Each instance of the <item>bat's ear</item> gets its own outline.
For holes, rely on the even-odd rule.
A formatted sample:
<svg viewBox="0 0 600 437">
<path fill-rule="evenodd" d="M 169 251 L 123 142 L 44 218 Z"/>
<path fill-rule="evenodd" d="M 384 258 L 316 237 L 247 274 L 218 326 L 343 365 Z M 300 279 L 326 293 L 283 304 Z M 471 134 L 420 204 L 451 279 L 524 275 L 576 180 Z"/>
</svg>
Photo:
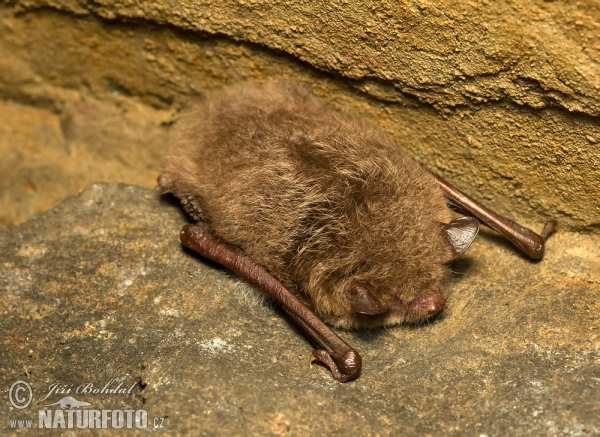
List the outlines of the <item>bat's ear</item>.
<svg viewBox="0 0 600 437">
<path fill-rule="evenodd" d="M 450 251 L 451 256 L 448 262 L 462 255 L 469 247 L 477 235 L 479 230 L 479 223 L 477 219 L 472 217 L 460 217 L 447 224 L 443 223 L 438 223 L 442 235 Z"/>
<path fill-rule="evenodd" d="M 359 314 L 374 315 L 384 314 L 390 310 L 386 307 L 377 299 L 373 295 L 367 288 L 356 282 L 351 283 L 349 297 L 352 310 Z"/>
</svg>

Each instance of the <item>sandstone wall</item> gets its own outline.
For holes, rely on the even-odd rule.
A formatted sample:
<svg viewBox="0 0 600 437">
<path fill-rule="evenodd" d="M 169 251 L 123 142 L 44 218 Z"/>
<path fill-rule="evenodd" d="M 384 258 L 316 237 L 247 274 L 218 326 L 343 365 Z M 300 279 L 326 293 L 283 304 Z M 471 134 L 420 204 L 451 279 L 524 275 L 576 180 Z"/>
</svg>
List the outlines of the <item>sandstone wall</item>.
<svg viewBox="0 0 600 437">
<path fill-rule="evenodd" d="M 0 163 L 0 199 L 4 212 L 0 217 L 3 226 L 13 225 L 97 180 L 120 181 L 153 187 L 170 126 L 181 110 L 209 90 L 235 82 L 284 76 L 311 84 L 316 93 L 338 107 L 350 108 L 382 126 L 404 149 L 473 196 L 539 231 L 546 218 L 557 218 L 562 229 L 597 231 L 600 227 L 600 154 L 597 147 L 600 140 L 600 6 L 595 2 L 466 2 L 388 1 L 363 3 L 346 1 L 120 1 L 5 1 L 0 7 L 0 108 L 5 123 L 0 129 L 0 149 L 6 157 Z"/>
</svg>

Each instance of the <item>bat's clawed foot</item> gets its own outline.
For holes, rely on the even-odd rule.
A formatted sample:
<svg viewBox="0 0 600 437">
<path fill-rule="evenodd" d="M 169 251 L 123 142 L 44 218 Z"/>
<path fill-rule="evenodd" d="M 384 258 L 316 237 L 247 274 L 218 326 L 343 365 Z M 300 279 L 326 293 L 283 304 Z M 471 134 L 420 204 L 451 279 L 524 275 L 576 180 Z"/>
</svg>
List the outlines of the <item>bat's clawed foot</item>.
<svg viewBox="0 0 600 437">
<path fill-rule="evenodd" d="M 326 351 L 322 349 L 315 349 L 311 356 L 311 362 L 316 361 L 324 363 L 330 370 L 334 378 L 339 382 L 347 382 L 360 377 L 362 365 L 362 360 L 359 354 L 355 350 L 351 349 L 345 351 L 342 355 L 337 357 L 331 355 Z"/>
</svg>

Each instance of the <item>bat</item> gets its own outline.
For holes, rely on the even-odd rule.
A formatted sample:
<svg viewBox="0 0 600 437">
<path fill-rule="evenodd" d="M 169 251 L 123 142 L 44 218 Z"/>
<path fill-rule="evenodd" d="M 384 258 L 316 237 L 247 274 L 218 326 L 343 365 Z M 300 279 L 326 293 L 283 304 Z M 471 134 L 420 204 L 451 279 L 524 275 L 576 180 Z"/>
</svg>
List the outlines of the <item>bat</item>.
<svg viewBox="0 0 600 437">
<path fill-rule="evenodd" d="M 403 153 L 383 131 L 347 111 L 336 111 L 314 96 L 307 87 L 279 82 L 257 85 L 241 85 L 214 93 L 178 121 L 158 184 L 163 193 L 173 193 L 196 224 L 187 224 L 181 232 L 181 244 L 241 275 L 276 299 L 306 333 L 316 347 L 310 358 L 327 365 L 336 381 L 347 382 L 360 376 L 362 358 L 326 324 L 342 328 L 366 328 L 424 321 L 439 313 L 445 304 L 444 283 L 449 273 L 447 263 L 465 252 L 478 233 L 480 221 L 503 235 L 530 258 L 541 259 L 545 240 L 556 227 L 556 221 L 549 221 L 540 235 L 487 209 Z M 470 215 L 451 220 L 450 205 Z"/>
</svg>

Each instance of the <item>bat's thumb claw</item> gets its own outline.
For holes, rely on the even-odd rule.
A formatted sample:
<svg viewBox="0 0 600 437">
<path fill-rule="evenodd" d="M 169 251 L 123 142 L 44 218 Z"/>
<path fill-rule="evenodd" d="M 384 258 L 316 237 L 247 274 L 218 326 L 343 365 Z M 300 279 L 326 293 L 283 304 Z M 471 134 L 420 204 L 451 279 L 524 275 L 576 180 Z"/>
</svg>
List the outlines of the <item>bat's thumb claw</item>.
<svg viewBox="0 0 600 437">
<path fill-rule="evenodd" d="M 540 235 L 544 241 L 545 240 L 547 239 L 549 235 L 555 231 L 557 226 L 557 222 L 554 220 L 549 220 L 545 225 Z"/>
<path fill-rule="evenodd" d="M 322 349 L 315 349 L 311 355 L 310 362 L 318 361 L 323 363 L 329 368 L 334 378 L 339 382 L 347 382 L 359 377 L 362 369 L 362 360 L 359 354 L 355 350 L 351 349 L 345 352 L 342 356 L 336 357 L 331 355 L 326 351 Z"/>
</svg>

